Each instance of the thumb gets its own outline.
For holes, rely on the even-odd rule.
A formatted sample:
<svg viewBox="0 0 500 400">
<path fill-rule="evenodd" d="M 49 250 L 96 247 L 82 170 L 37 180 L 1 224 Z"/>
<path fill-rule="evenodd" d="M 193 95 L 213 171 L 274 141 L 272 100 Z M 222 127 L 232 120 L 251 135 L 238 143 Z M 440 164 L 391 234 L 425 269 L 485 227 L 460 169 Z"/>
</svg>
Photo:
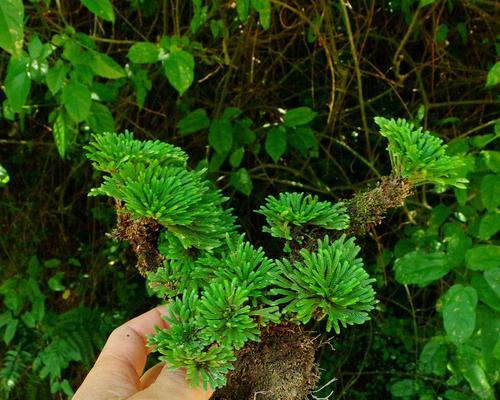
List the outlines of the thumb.
<svg viewBox="0 0 500 400">
<path fill-rule="evenodd" d="M 155 381 L 143 390 L 129 398 L 129 400 L 164 400 L 168 393 L 168 400 L 209 400 L 213 392 L 211 390 L 205 391 L 201 388 L 196 388 L 190 387 L 186 378 L 186 374 L 185 369 L 177 369 L 173 370 L 168 368 L 168 366 L 164 366 Z"/>
</svg>

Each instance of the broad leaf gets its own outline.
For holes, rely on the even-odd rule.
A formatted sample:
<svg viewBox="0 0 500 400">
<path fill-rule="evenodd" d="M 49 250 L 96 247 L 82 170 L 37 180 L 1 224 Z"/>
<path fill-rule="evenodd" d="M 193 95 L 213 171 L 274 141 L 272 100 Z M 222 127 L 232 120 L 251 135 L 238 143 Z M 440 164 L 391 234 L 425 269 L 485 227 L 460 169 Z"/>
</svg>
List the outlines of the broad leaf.
<svg viewBox="0 0 500 400">
<path fill-rule="evenodd" d="M 237 168 L 240 165 L 244 155 L 245 151 L 243 147 L 240 147 L 233 151 L 229 159 L 230 164 L 233 168 Z"/>
<path fill-rule="evenodd" d="M 249 14 L 251 0 L 236 0 L 236 8 L 240 21 L 244 23 L 245 22 L 247 21 Z"/>
<path fill-rule="evenodd" d="M 483 240 L 488 240 L 500 230 L 500 213 L 495 211 L 491 212 L 487 212 L 481 219 L 479 227 L 479 232 L 478 237 Z"/>
<path fill-rule="evenodd" d="M 46 83 L 50 91 L 53 95 L 60 91 L 65 81 L 67 75 L 69 71 L 69 67 L 60 59 L 56 61 L 53 67 L 49 69 L 45 78 L 46 79 Z"/>
<path fill-rule="evenodd" d="M 73 121 L 77 123 L 86 120 L 90 112 L 91 100 L 91 92 L 87 87 L 72 79 L 63 90 L 61 100 L 66 110 Z"/>
<path fill-rule="evenodd" d="M 298 108 L 291 109 L 287 111 L 284 117 L 284 125 L 288 127 L 294 127 L 304 125 L 310 123 L 315 117 L 318 114 L 312 110 L 308 107 L 300 107 Z"/>
<path fill-rule="evenodd" d="M 10 177 L 6 169 L 0 164 L 0 188 L 5 186 L 10 181 Z"/>
<path fill-rule="evenodd" d="M 267 132 L 266 140 L 265 144 L 265 148 L 267 152 L 271 157 L 276 164 L 279 159 L 285 152 L 287 143 L 286 138 L 286 130 L 282 127 L 274 127 Z"/>
<path fill-rule="evenodd" d="M 481 362 L 481 354 L 475 349 L 470 346 L 457 346 L 457 362 L 459 370 L 468 382 L 473 391 L 480 399 L 487 400 L 495 400 L 495 395 Z"/>
<path fill-rule="evenodd" d="M 112 4 L 110 0 L 81 0 L 81 3 L 90 11 L 98 17 L 111 22 L 115 22 L 115 16 Z"/>
<path fill-rule="evenodd" d="M 231 174 L 230 181 L 234 188 L 246 195 L 249 196 L 252 190 L 253 185 L 250 177 L 247 170 L 244 168 L 240 168 L 239 170 Z"/>
<path fill-rule="evenodd" d="M 93 102 L 90 109 L 90 114 L 87 120 L 89 125 L 93 132 L 97 133 L 110 132 L 115 132 L 115 126 L 114 119 L 109 108 L 102 104 L 97 102 Z"/>
<path fill-rule="evenodd" d="M 425 286 L 444 276 L 449 272 L 451 265 L 449 264 L 447 255 L 442 252 L 427 253 L 420 250 L 415 250 L 397 259 L 394 266 L 396 279 L 399 283 L 406 284 L 416 284 L 420 286 Z"/>
<path fill-rule="evenodd" d="M 194 58 L 190 53 L 182 50 L 180 50 L 170 54 L 168 58 L 164 62 L 164 67 L 166 76 L 171 85 L 182 95 L 191 85 L 194 79 Z"/>
<path fill-rule="evenodd" d="M 213 120 L 210 126 L 208 137 L 208 142 L 214 149 L 217 153 L 221 154 L 225 154 L 229 152 L 232 148 L 233 136 L 233 132 L 232 127 L 230 122 L 226 120 Z"/>
<path fill-rule="evenodd" d="M 270 25 L 271 13 L 271 7 L 270 0 L 251 0 L 252 7 L 259 13 L 259 19 L 260 23 L 264 29 L 269 29 Z"/>
<path fill-rule="evenodd" d="M 484 272 L 484 277 L 486 281 L 490 287 L 496 295 L 496 296 L 500 298 L 500 268 L 495 268 Z"/>
<path fill-rule="evenodd" d="M 485 271 L 500 266 L 500 246 L 494 245 L 476 245 L 476 246 L 468 250 L 465 257 L 466 267 L 471 270 L 478 270 Z"/>
<path fill-rule="evenodd" d="M 496 86 L 496 85 L 500 84 L 500 61 L 497 61 L 491 68 L 488 72 L 487 76 L 486 85 L 487 88 L 491 88 Z"/>
<path fill-rule="evenodd" d="M 59 153 L 62 159 L 64 159 L 66 155 L 68 150 L 73 143 L 76 136 L 77 130 L 74 124 L 67 115 L 63 112 L 59 112 L 54 122 L 53 126 L 53 130 L 54 140 Z"/>
<path fill-rule="evenodd" d="M 159 61 L 159 54 L 160 54 L 158 45 L 148 42 L 138 42 L 133 45 L 129 50 L 127 57 L 134 63 L 139 64 L 150 64 L 155 63 Z"/>
<path fill-rule="evenodd" d="M 16 55 L 20 54 L 23 46 L 23 41 L 24 33 L 23 29 L 24 25 L 24 8 L 22 0 L 0 0 L 0 47 L 9 53 Z"/>
<path fill-rule="evenodd" d="M 106 54 L 95 51 L 91 51 L 92 57 L 92 62 L 90 66 L 95 74 L 104 78 L 111 79 L 117 79 L 122 78 L 126 76 L 125 72 L 121 66 L 113 59 Z"/>
<path fill-rule="evenodd" d="M 444 305 L 442 310 L 445 330 L 449 339 L 456 344 L 461 344 L 468 340 L 474 331 L 475 327 L 476 317 L 477 293 L 475 289 L 471 287 L 465 287 L 460 284 L 456 284 L 449 289 L 444 296 L 443 301 Z"/>
<path fill-rule="evenodd" d="M 5 86 L 5 91 L 9 104 L 14 112 L 20 112 L 25 104 L 31 88 L 31 80 L 27 72 L 28 62 L 28 57 L 24 52 L 18 57 L 12 56 L 10 59 L 4 84 Z"/>
<path fill-rule="evenodd" d="M 484 205 L 488 210 L 493 211 L 500 206 L 500 175 L 494 175 L 490 174 L 483 177 L 480 187 L 481 198 Z"/>
<path fill-rule="evenodd" d="M 291 146 L 296 149 L 305 157 L 312 155 L 317 155 L 317 150 L 318 144 L 313 131 L 308 127 L 302 126 L 304 127 L 290 128 L 287 129 L 287 143 Z"/>
<path fill-rule="evenodd" d="M 208 128 L 210 121 L 205 110 L 202 108 L 200 108 L 195 110 L 188 114 L 178 122 L 176 126 L 179 131 L 180 135 L 184 136 Z"/>
<path fill-rule="evenodd" d="M 426 343 L 421 352 L 419 359 L 419 367 L 422 372 L 429 374 L 434 374 L 442 377 L 446 372 L 448 350 L 448 346 L 444 337 L 440 336 L 437 336 L 432 338 Z"/>
</svg>

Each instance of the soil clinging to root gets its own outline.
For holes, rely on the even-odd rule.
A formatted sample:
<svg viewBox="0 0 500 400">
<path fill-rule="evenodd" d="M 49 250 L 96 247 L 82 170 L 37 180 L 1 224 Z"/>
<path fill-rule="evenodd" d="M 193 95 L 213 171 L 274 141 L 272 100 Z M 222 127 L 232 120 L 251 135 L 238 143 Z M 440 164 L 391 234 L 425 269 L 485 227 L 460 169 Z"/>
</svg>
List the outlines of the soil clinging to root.
<svg viewBox="0 0 500 400">
<path fill-rule="evenodd" d="M 317 341 L 304 331 L 302 327 L 290 324 L 273 325 L 266 331 L 262 333 L 260 342 L 252 342 L 245 346 L 237 355 L 235 370 L 228 375 L 228 381 L 226 386 L 217 390 L 210 400 L 304 400 L 314 389 L 319 379 L 318 367 L 315 361 L 315 354 L 317 347 Z"/>
</svg>

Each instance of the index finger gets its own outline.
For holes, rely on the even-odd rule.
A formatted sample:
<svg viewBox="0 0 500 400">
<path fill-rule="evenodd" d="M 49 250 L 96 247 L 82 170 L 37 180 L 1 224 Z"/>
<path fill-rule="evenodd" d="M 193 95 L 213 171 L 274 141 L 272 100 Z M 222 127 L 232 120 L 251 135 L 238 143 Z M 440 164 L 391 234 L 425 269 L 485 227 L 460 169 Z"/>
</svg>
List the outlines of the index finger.
<svg viewBox="0 0 500 400">
<path fill-rule="evenodd" d="M 150 351 L 146 346 L 147 342 L 147 335 L 155 332 L 154 327 L 166 328 L 169 324 L 161 317 L 166 314 L 165 306 L 160 306 L 141 315 L 116 328 L 109 337 L 94 366 L 75 395 L 74 400 L 85 400 L 89 399 L 102 400 L 110 398 L 127 398 L 141 389 L 140 378 L 146 364 L 147 356 Z"/>
</svg>

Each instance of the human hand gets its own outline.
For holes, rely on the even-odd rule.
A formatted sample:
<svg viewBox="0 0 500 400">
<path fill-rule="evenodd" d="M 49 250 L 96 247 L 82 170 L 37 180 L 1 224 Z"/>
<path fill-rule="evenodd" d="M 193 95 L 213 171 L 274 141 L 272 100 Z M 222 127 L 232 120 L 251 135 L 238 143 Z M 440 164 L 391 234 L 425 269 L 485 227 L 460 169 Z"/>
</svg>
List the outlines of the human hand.
<svg viewBox="0 0 500 400">
<path fill-rule="evenodd" d="M 147 335 L 154 332 L 155 325 L 161 328 L 168 328 L 168 324 L 162 317 L 166 307 L 162 306 L 149 311 L 131 320 L 117 328 L 112 332 L 96 362 L 80 387 L 74 395 L 73 400 L 178 400 L 209 400 L 211 392 L 189 387 L 183 370 L 170 370 L 160 363 L 143 373 L 150 349 L 146 347 Z"/>
</svg>

